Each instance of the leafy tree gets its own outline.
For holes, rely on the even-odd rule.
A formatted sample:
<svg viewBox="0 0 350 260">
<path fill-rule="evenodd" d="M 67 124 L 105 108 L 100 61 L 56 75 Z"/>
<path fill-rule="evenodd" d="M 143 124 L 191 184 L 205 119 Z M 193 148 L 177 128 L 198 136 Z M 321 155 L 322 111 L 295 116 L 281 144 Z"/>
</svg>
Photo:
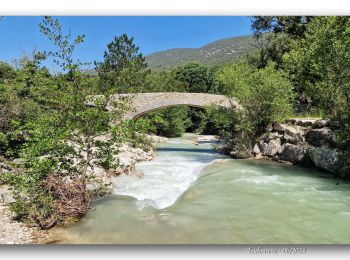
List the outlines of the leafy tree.
<svg viewBox="0 0 350 260">
<path fill-rule="evenodd" d="M 258 51 L 250 57 L 251 63 L 260 68 L 266 67 L 269 61 L 273 61 L 277 68 L 283 68 L 283 55 L 291 50 L 297 41 L 303 38 L 307 29 L 307 24 L 314 18 L 309 16 L 254 16 L 252 20 L 252 30 L 257 42 Z"/>
<path fill-rule="evenodd" d="M 207 113 L 206 109 L 195 107 L 189 107 L 188 111 L 188 115 L 190 123 L 190 124 L 186 130 L 186 131 L 191 132 L 200 133 L 215 134 L 218 132 L 212 131 L 213 128 L 207 124 Z"/>
<path fill-rule="evenodd" d="M 181 81 L 176 79 L 176 71 L 172 70 L 172 71 L 153 72 L 147 75 L 146 79 L 145 77 L 145 82 L 143 90 L 145 92 L 184 92 L 187 90 L 184 83 Z"/>
<path fill-rule="evenodd" d="M 129 38 L 126 34 L 121 34 L 123 35 L 114 38 L 107 46 L 107 51 L 104 52 L 104 60 L 101 62 L 95 62 L 96 69 L 100 78 L 101 90 L 112 89 L 116 92 L 121 93 L 139 92 L 142 91 L 142 87 L 146 76 L 149 72 L 144 56 L 139 51 L 139 47 L 134 44 L 134 37 Z"/>
<path fill-rule="evenodd" d="M 292 86 L 283 72 L 276 70 L 274 64 L 270 63 L 265 69 L 257 69 L 246 63 L 238 63 L 222 68 L 217 74 L 217 78 L 224 86 L 224 91 L 226 95 L 236 98 L 243 109 L 234 111 L 228 116 L 228 120 L 232 122 L 227 124 L 232 127 L 221 134 L 232 146 L 241 145 L 240 149 L 249 150 L 254 142 L 256 137 L 263 131 L 268 123 L 281 121 L 292 114 L 292 103 L 294 96 Z"/>
<path fill-rule="evenodd" d="M 49 16 L 45 16 L 41 23 L 39 24 L 40 32 L 44 34 L 47 38 L 53 42 L 56 48 L 56 51 L 50 51 L 42 53 L 42 55 L 47 56 L 51 56 L 54 62 L 58 65 L 65 71 L 66 71 L 72 75 L 77 71 L 79 67 L 82 63 L 78 60 L 74 60 L 73 55 L 75 49 L 79 44 L 83 43 L 85 36 L 83 35 L 79 35 L 73 39 L 70 30 L 66 35 L 63 31 L 62 25 L 60 24 L 59 20 L 53 18 Z"/>
<path fill-rule="evenodd" d="M 188 107 L 172 107 L 170 108 L 164 108 L 157 111 L 151 113 L 145 116 L 145 119 L 148 120 L 148 131 L 152 132 L 157 135 L 169 137 L 177 137 L 182 135 L 190 125 L 190 122 L 188 116 Z"/>
<path fill-rule="evenodd" d="M 25 95 L 16 90 L 17 98 L 25 100 L 31 100 L 41 110 L 33 117 L 29 117 L 17 127 L 21 133 L 25 133 L 25 142 L 20 152 L 25 161 L 25 166 L 20 173 L 8 175 L 7 180 L 14 188 L 16 200 L 12 207 L 19 218 L 31 221 L 43 228 L 49 228 L 59 222 L 71 217 L 80 217 L 85 214 L 89 207 L 90 195 L 85 187 L 88 180 L 88 170 L 92 165 L 92 161 L 101 159 L 101 166 L 107 167 L 113 167 L 111 160 L 111 144 L 119 145 L 128 135 L 127 130 L 121 123 L 111 127 L 109 122 L 122 115 L 124 107 L 123 101 L 116 104 L 118 109 L 112 113 L 108 113 L 105 108 L 107 99 L 102 98 L 95 100 L 95 105 L 90 107 L 86 105 L 86 97 L 90 94 L 101 94 L 98 89 L 90 88 L 90 79 L 84 77 L 80 72 L 81 62 L 73 59 L 73 54 L 76 47 L 83 42 L 83 36 L 72 37 L 71 33 L 65 34 L 59 21 L 50 17 L 45 17 L 40 25 L 41 32 L 51 40 L 57 50 L 42 53 L 33 60 L 26 61 L 18 73 L 18 86 L 25 89 Z M 52 58 L 61 68 L 63 73 L 53 77 L 44 69 L 40 67 L 39 58 L 46 57 Z M 106 141 L 98 141 L 95 136 L 107 133 L 112 133 L 112 138 Z M 2 143 L 8 144 L 8 137 L 5 141 L 2 135 Z M 94 147 L 99 147 L 101 152 L 94 152 Z M 11 114 L 11 125 L 14 118 Z M 69 177 L 70 183 L 64 180 Z M 14 105 L 19 101 L 14 100 Z M 12 103 L 7 103 L 8 108 Z"/>
<path fill-rule="evenodd" d="M 39 113 L 42 109 L 39 103 L 34 99 L 35 91 L 34 89 L 47 83 L 44 79 L 43 74 L 44 70 L 40 70 L 35 66 L 27 65 L 40 62 L 28 59 L 30 58 L 23 58 L 18 69 L 16 70 L 8 65 L 3 65 L 3 84 L 0 83 L 0 102 L 1 106 L 0 113 L 0 131 L 7 142 L 6 141 L 7 146 L 1 147 L 2 153 L 8 157 L 19 157 L 19 152 L 26 139 L 26 134 L 20 129 L 27 121 L 37 117 Z"/>
<path fill-rule="evenodd" d="M 314 105 L 330 116 L 336 116 L 343 108 L 347 107 L 350 101 L 350 90 L 348 81 L 350 74 L 349 69 L 350 53 L 348 49 L 350 46 L 349 36 L 350 26 L 350 19 L 347 17 L 317 17 L 309 24 L 307 33 L 305 38 L 295 47 L 291 53 L 285 55 L 286 68 L 295 85 L 303 89 Z"/>
<path fill-rule="evenodd" d="M 321 112 L 326 117 L 338 121 L 340 125 L 336 130 L 338 142 L 342 150 L 347 151 L 344 156 L 346 165 L 349 165 L 348 154 L 349 156 L 350 133 L 349 129 L 350 121 L 350 111 L 349 107 L 350 99 L 350 86 L 349 82 L 350 74 L 350 18 L 343 16 L 326 17 L 315 17 L 309 25 L 304 39 L 289 53 L 285 55 L 286 68 L 291 78 L 295 85 L 303 89 L 307 97 L 311 102 L 313 108 Z"/>
<path fill-rule="evenodd" d="M 13 67 L 7 63 L 3 62 L 0 61 L 0 83 L 6 83 L 13 80 L 16 76 L 16 73 Z"/>
<path fill-rule="evenodd" d="M 194 63 L 191 63 L 177 69 L 176 72 L 175 79 L 184 83 L 187 92 L 200 93 L 211 93 L 215 92 L 216 83 L 214 79 L 214 74 L 212 70 L 202 65 Z"/>
<path fill-rule="evenodd" d="M 285 33 L 290 36 L 294 38 L 298 38 L 303 37 L 307 28 L 307 24 L 314 18 L 311 16 L 254 16 L 252 20 L 252 24 L 251 26 L 253 30 L 254 36 L 258 38 L 263 36 L 262 35 L 267 32 L 273 32 L 274 34 Z"/>
</svg>

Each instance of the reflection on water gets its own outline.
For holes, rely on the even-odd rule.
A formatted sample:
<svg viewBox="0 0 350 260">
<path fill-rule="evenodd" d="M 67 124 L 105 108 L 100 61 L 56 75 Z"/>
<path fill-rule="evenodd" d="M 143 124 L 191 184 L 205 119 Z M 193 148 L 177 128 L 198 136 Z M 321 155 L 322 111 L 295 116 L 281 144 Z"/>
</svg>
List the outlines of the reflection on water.
<svg viewBox="0 0 350 260">
<path fill-rule="evenodd" d="M 81 222 L 68 228 L 56 231 L 64 237 L 64 243 L 157 243 L 242 243 L 350 243 L 350 185 L 342 181 L 331 178 L 326 174 L 308 169 L 260 160 L 222 160 L 205 168 L 203 167 L 221 156 L 208 150 L 208 144 L 195 145 L 186 141 L 191 137 L 186 135 L 184 139 L 173 139 L 159 150 L 156 160 L 139 164 L 138 168 L 145 173 L 145 179 L 116 178 L 116 195 L 99 201 L 94 204 L 95 210 L 90 212 Z M 197 150 L 203 149 L 203 153 Z"/>
</svg>

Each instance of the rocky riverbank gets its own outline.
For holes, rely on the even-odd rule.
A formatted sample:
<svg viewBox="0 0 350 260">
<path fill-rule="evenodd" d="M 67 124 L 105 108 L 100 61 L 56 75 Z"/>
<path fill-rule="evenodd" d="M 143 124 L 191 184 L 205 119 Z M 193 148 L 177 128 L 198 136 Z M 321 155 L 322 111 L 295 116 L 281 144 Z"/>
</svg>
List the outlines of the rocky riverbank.
<svg viewBox="0 0 350 260">
<path fill-rule="evenodd" d="M 126 143 L 121 146 L 115 147 L 117 149 L 114 159 L 113 157 L 114 162 L 117 167 L 108 170 L 101 167 L 98 161 L 94 161 L 88 170 L 88 175 L 87 188 L 94 198 L 105 196 L 111 193 L 113 189 L 112 184 L 112 177 L 118 175 L 141 175 L 135 171 L 135 165 L 137 162 L 151 160 L 154 158 L 154 154 L 153 147 L 158 143 L 165 142 L 167 138 L 149 135 L 144 135 L 143 138 L 146 138 L 152 145 L 146 150 L 139 148 L 132 147 L 130 144 Z M 11 189 L 5 183 L 0 183 L 0 244 L 23 244 L 50 243 L 52 240 L 48 232 L 39 229 L 35 227 L 28 226 L 15 220 L 13 214 L 9 211 L 9 206 L 14 200 Z M 17 164 L 18 158 L 16 162 L 0 161 L 0 174 L 11 172 L 11 173 L 16 174 L 16 170 L 10 165 Z M 110 138 L 108 135 L 96 137 L 103 141 Z M 70 180 L 68 176 L 65 181 L 69 184 Z M 94 151 L 99 152 L 97 147 Z M 80 163 L 77 159 L 75 163 Z"/>
<path fill-rule="evenodd" d="M 122 175 L 133 175 L 137 176 L 142 177 L 142 173 L 137 172 L 135 169 L 135 163 L 142 161 L 148 161 L 154 159 L 154 147 L 159 143 L 166 142 L 168 138 L 152 135 L 143 135 L 143 138 L 148 139 L 152 146 L 143 149 L 136 147 L 132 147 L 130 144 L 126 143 L 121 146 L 115 147 L 115 154 L 113 157 L 113 164 L 117 166 L 111 169 L 106 169 L 102 168 L 97 160 L 93 162 L 89 168 L 87 173 L 89 176 L 87 186 L 88 191 L 95 197 L 102 197 L 111 194 L 113 190 L 112 177 Z M 108 139 L 110 136 L 100 136 L 99 139 L 104 140 Z M 98 149 L 95 150 L 98 152 Z"/>
<path fill-rule="evenodd" d="M 279 161 L 309 166 L 313 166 L 322 170 L 335 174 L 341 173 L 341 167 L 339 159 L 341 153 L 336 147 L 336 141 L 334 133 L 332 130 L 337 127 L 336 123 L 320 119 L 291 119 L 283 123 L 276 123 L 268 126 L 265 133 L 259 137 L 258 141 L 254 146 L 252 153 L 252 156 L 256 158 L 266 158 Z"/>
</svg>

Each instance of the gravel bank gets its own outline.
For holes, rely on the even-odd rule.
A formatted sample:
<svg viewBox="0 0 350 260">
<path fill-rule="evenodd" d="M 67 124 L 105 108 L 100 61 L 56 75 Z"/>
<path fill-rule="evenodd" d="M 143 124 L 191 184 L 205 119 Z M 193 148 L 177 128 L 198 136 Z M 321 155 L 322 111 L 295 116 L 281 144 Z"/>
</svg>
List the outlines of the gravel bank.
<svg viewBox="0 0 350 260">
<path fill-rule="evenodd" d="M 27 227 L 22 223 L 12 220 L 11 215 L 7 206 L 0 204 L 0 244 L 30 244 L 34 242 L 34 233 L 32 229 L 28 227 Z"/>
<path fill-rule="evenodd" d="M 40 230 L 34 227 L 29 227 L 22 223 L 16 221 L 12 219 L 8 206 L 4 205 L 5 204 L 0 204 L 0 244 L 43 244 L 50 243 L 48 239 L 49 239 L 49 234 L 45 231 Z"/>
</svg>

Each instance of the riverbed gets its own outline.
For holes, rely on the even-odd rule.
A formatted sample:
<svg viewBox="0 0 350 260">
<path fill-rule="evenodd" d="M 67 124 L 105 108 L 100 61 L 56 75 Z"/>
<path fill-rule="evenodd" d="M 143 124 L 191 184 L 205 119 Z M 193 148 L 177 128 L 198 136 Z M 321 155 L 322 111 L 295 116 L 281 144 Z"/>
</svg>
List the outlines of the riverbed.
<svg viewBox="0 0 350 260">
<path fill-rule="evenodd" d="M 145 173 L 142 178 L 134 176 L 122 176 L 114 178 L 114 194 L 93 204 L 93 210 L 77 224 L 54 231 L 63 243 L 170 244 L 229 244 L 272 243 L 319 244 L 350 243 L 350 185 L 323 172 L 264 160 L 234 160 L 217 153 L 213 148 L 213 141 L 196 143 L 191 140 L 198 136 L 187 134 L 180 138 L 172 138 L 165 144 L 159 144 L 155 160 L 137 164 L 137 171 Z"/>
</svg>

